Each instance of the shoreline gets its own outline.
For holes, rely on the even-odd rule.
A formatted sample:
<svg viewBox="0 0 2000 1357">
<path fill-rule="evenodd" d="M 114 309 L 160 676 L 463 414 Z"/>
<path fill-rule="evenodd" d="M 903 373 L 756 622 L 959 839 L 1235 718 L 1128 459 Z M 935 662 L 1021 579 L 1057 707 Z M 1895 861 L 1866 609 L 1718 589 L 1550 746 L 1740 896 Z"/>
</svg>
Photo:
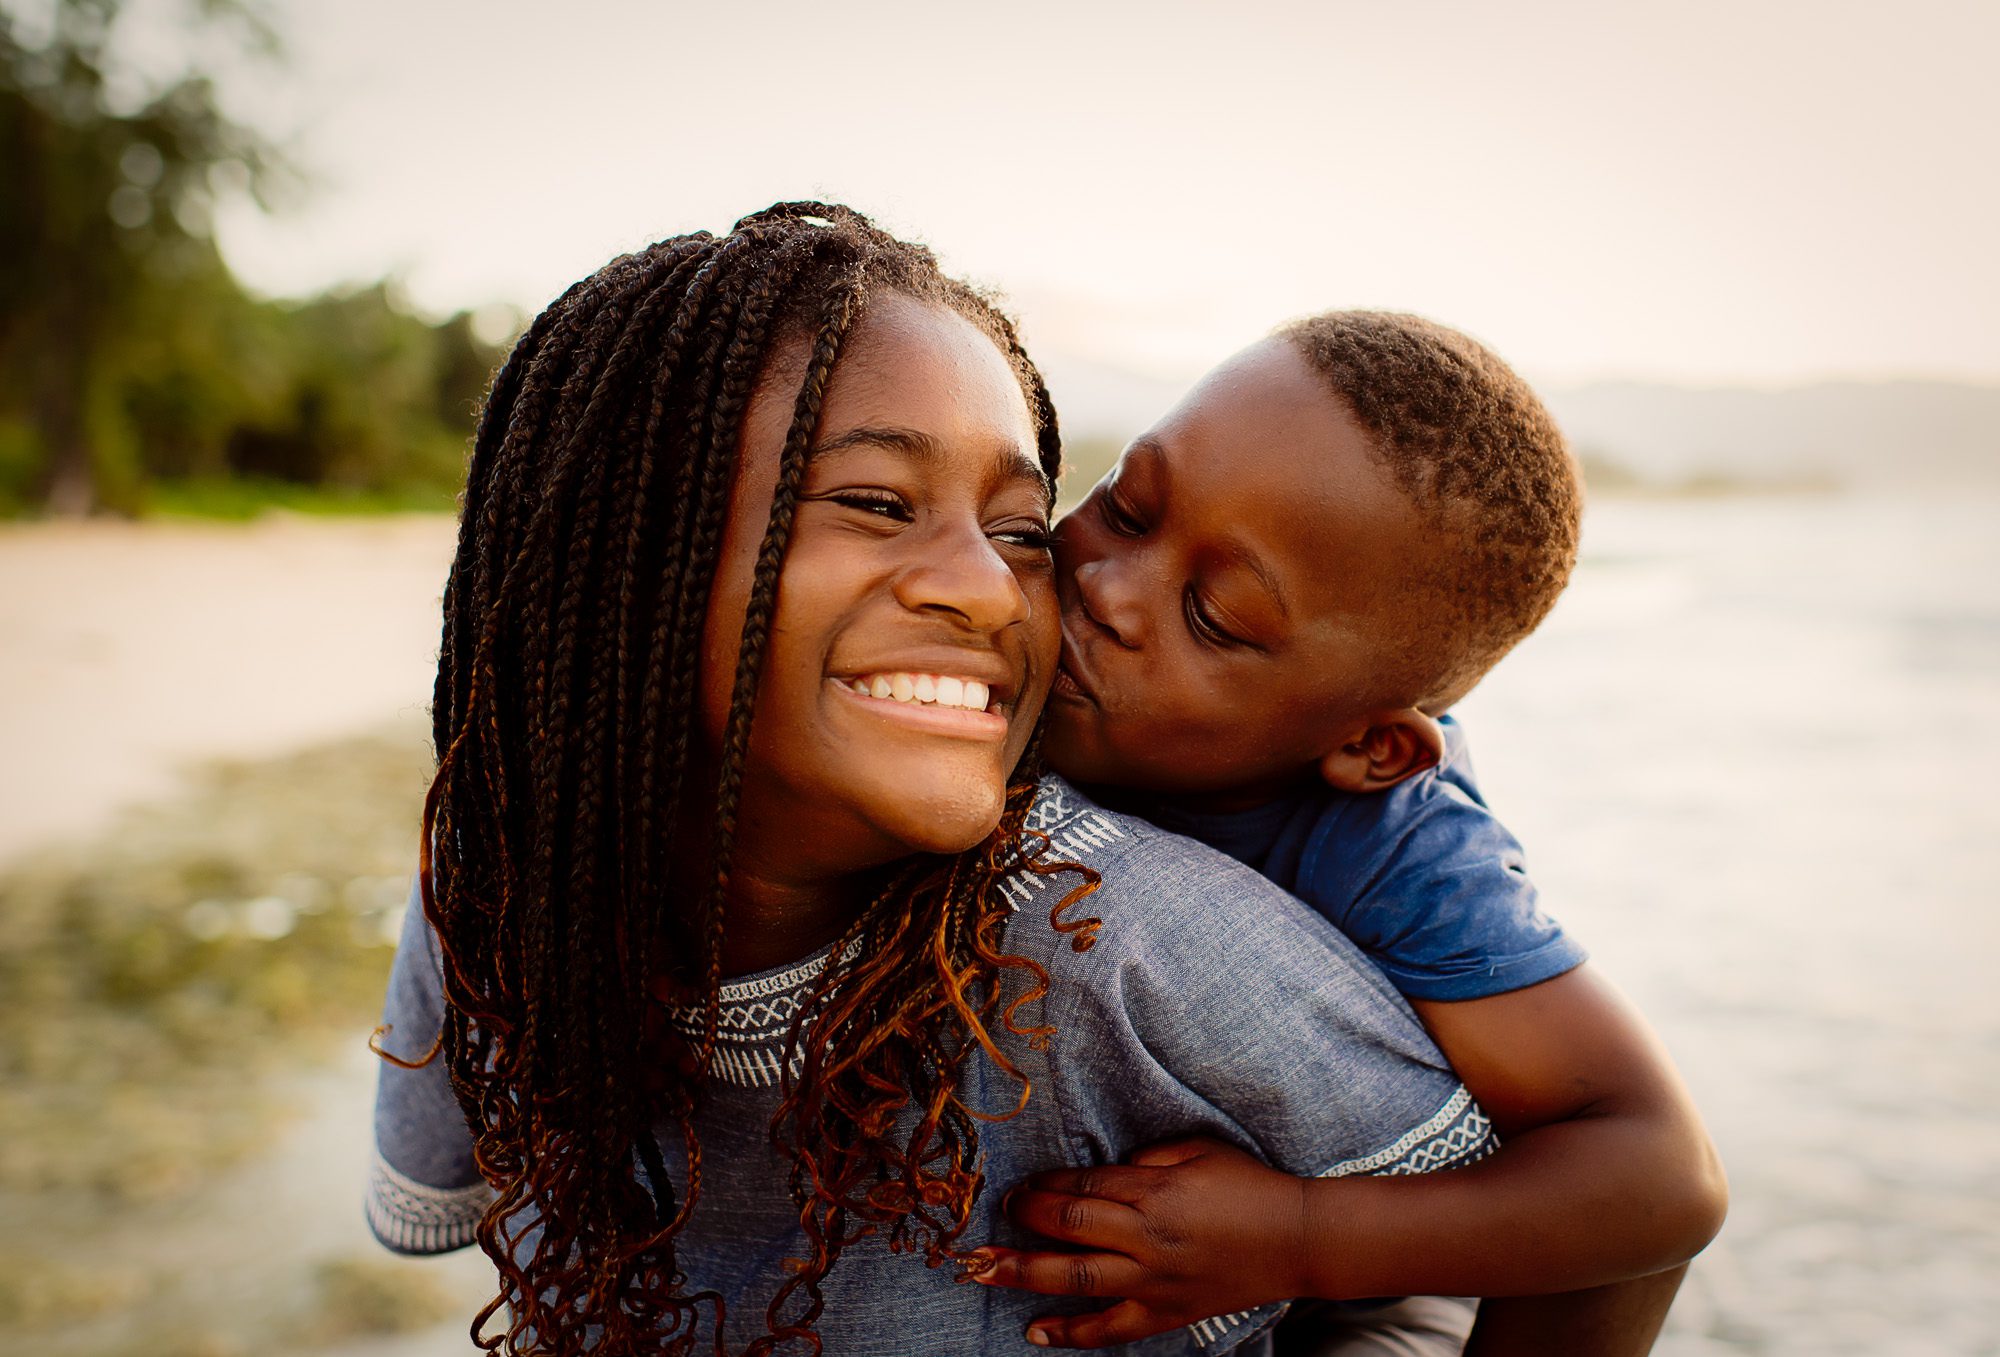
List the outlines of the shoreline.
<svg viewBox="0 0 2000 1357">
<path fill-rule="evenodd" d="M 331 519 L 272 513 L 247 523 L 48 522 L 0 525 L 0 761 L 13 774 L 0 783 L 0 868 L 43 846 L 80 840 L 109 827 L 120 808 L 177 795 L 193 767 L 218 760 L 265 758 L 421 715 L 427 710 L 435 664 L 442 589 L 456 539 L 450 514 Z"/>
</svg>

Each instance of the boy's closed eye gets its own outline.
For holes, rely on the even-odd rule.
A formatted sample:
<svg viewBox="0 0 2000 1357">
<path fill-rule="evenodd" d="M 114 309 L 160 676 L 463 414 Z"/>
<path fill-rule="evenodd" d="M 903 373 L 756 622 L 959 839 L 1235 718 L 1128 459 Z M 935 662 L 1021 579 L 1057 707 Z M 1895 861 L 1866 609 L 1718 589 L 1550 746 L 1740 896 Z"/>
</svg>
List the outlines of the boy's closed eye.
<svg viewBox="0 0 2000 1357">
<path fill-rule="evenodd" d="M 1109 529 L 1121 536 L 1130 537 L 1142 537 L 1147 528 L 1138 515 L 1121 501 L 1115 482 L 1101 487 L 1097 497 L 1100 514 Z"/>
</svg>

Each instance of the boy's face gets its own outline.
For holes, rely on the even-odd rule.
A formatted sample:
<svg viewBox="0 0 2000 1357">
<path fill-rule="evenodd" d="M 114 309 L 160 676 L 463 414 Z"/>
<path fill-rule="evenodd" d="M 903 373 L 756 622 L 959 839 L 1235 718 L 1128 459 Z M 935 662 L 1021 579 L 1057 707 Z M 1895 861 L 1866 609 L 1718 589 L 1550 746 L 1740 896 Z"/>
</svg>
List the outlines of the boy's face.
<svg viewBox="0 0 2000 1357">
<path fill-rule="evenodd" d="M 1366 433 L 1290 342 L 1273 337 L 1242 352 L 1203 378 L 1155 427 L 1134 441 L 1114 468 L 1058 526 L 1057 563 L 1064 632 L 1063 659 L 1049 702 L 1048 758 L 1057 771 L 1081 781 L 1254 801 L 1300 779 L 1380 701 L 1377 660 L 1412 624 L 1405 581 L 1427 547 L 1422 519 L 1370 450 Z"/>
</svg>

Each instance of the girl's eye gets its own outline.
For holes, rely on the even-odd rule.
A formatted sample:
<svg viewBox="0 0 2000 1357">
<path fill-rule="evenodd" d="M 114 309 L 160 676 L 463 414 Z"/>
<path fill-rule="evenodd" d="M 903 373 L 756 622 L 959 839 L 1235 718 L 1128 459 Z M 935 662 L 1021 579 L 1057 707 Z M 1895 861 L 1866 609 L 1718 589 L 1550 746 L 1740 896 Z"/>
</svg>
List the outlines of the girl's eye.
<svg viewBox="0 0 2000 1357">
<path fill-rule="evenodd" d="M 1114 532 L 1124 536 L 1138 536 L 1143 534 L 1145 527 L 1131 511 L 1119 501 L 1112 491 L 1108 490 L 1099 497 L 1100 510 L 1107 527 Z"/>
<path fill-rule="evenodd" d="M 1212 644 L 1223 646 L 1235 646 L 1243 643 L 1222 627 L 1204 605 L 1197 591 L 1191 588 L 1185 592 L 1184 608 L 1190 630 L 1200 638 Z"/>
<path fill-rule="evenodd" d="M 990 534 L 994 540 L 1031 550 L 1045 552 L 1052 551 L 1053 539 L 1051 526 L 1045 523 L 1024 523 L 1006 527 Z"/>
<path fill-rule="evenodd" d="M 914 516 L 909 506 L 902 497 L 888 491 L 861 489 L 834 491 L 821 497 L 839 505 L 901 523 L 913 521 Z"/>
</svg>

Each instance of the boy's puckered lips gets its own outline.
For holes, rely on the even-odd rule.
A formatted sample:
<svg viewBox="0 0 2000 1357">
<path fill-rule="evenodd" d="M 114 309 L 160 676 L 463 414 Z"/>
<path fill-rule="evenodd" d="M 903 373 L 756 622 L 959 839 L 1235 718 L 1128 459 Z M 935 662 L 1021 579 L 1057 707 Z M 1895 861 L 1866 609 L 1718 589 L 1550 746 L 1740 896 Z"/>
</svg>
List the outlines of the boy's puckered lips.
<svg viewBox="0 0 2000 1357">
<path fill-rule="evenodd" d="M 1071 637 L 1067 616 L 1064 620 L 1061 657 L 1051 691 L 1052 697 L 1080 700 L 1097 706 L 1096 685 L 1084 664 L 1081 649 Z"/>
</svg>

